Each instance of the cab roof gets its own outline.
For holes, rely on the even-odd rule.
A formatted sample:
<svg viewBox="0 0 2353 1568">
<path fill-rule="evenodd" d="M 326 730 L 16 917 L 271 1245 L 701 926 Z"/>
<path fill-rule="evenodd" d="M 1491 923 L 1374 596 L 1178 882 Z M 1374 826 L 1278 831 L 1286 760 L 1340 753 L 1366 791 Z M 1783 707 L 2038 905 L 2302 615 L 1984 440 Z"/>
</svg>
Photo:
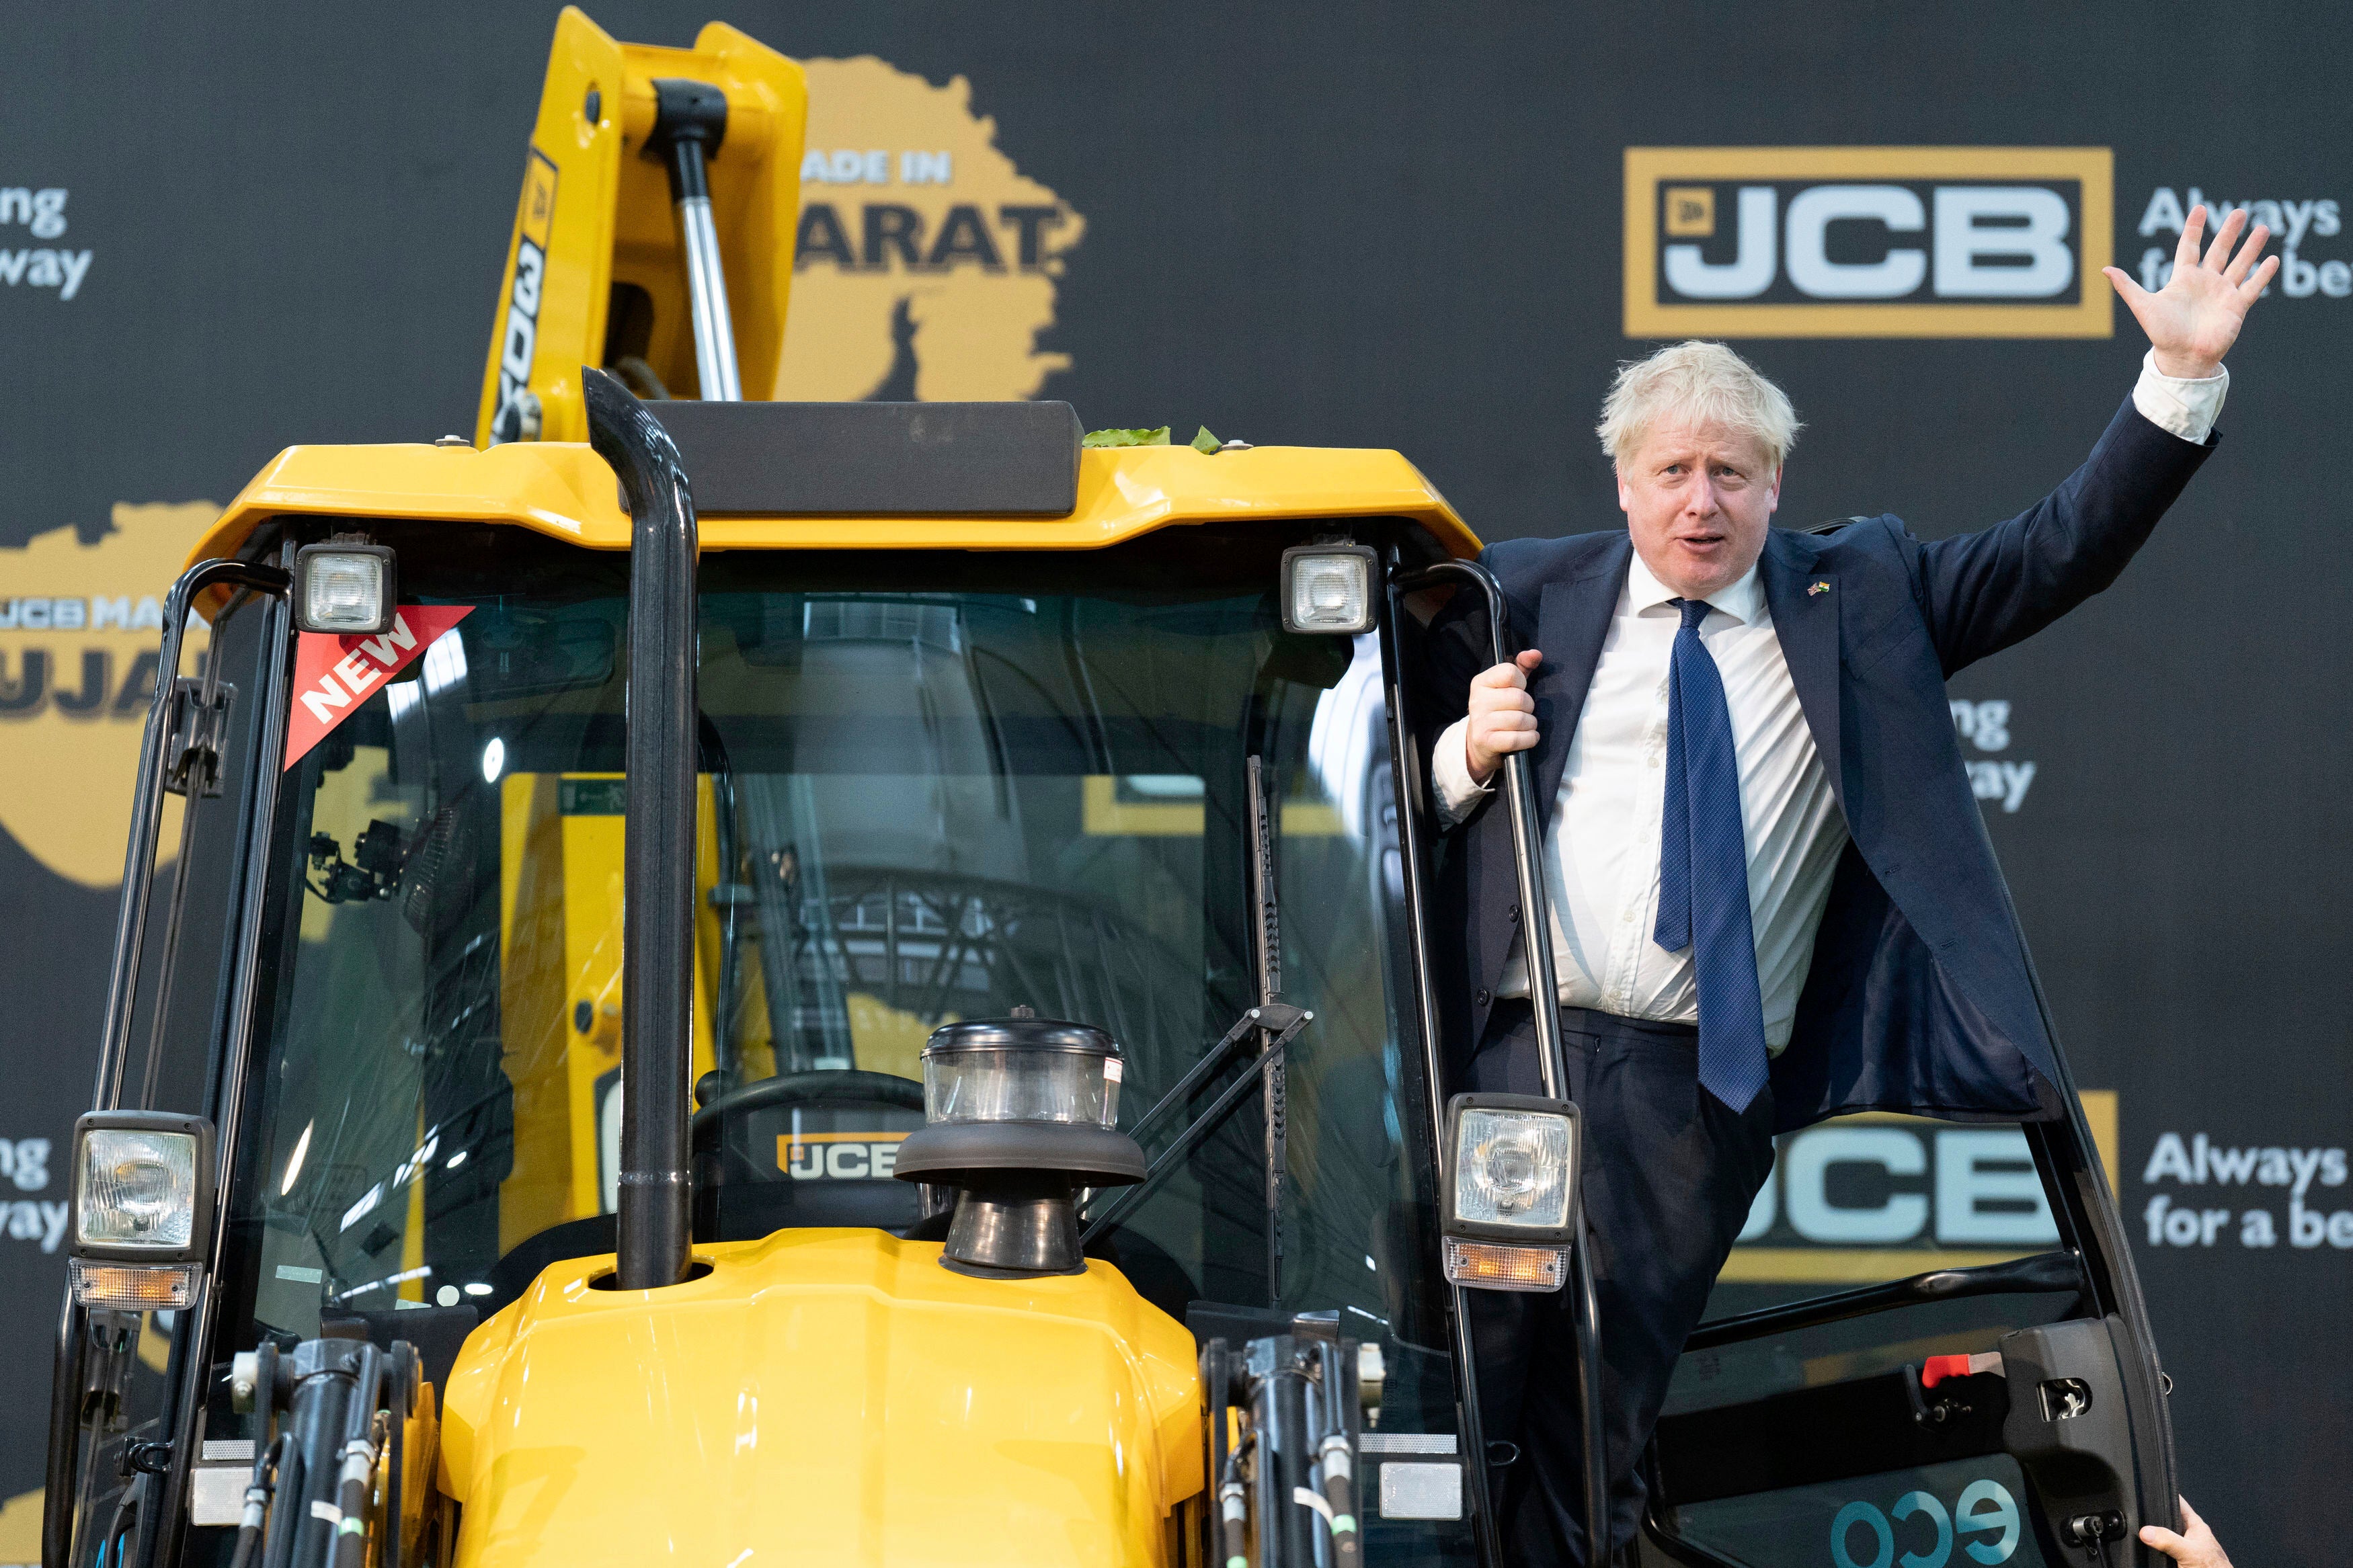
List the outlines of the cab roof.
<svg viewBox="0 0 2353 1568">
<path fill-rule="evenodd" d="M 1435 488 L 1399 453 L 1382 449 L 1262 447 L 1208 453 L 1181 446 L 1068 448 L 1061 515 L 892 510 L 878 506 L 812 512 L 796 508 L 860 498 L 839 488 L 780 486 L 775 513 L 750 510 L 762 492 L 743 472 L 711 471 L 712 505 L 703 504 L 696 447 L 705 447 L 704 466 L 723 456 L 666 410 L 698 494 L 699 533 L 703 550 L 913 549 L 1066 550 L 1103 548 L 1169 526 L 1213 521 L 1388 516 L 1419 521 L 1454 555 L 1475 554 L 1480 542 Z M 297 446 L 281 452 L 240 492 L 195 547 L 192 560 L 234 554 L 264 521 L 286 514 L 496 522 L 523 527 L 590 548 L 626 550 L 632 535 L 612 470 L 585 444 L 522 441 L 480 449 L 461 445 Z M 901 487 L 897 500 L 923 497 L 923 486 Z"/>
</svg>

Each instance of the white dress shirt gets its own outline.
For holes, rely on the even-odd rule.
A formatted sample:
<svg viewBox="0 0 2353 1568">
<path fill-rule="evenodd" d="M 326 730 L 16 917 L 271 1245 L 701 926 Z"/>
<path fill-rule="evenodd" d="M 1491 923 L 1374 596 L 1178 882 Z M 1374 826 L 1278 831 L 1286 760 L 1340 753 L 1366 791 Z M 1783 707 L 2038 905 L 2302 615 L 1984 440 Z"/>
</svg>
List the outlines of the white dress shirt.
<svg viewBox="0 0 2353 1568">
<path fill-rule="evenodd" d="M 1544 844 L 1559 1003 L 1636 1018 L 1696 1024 L 1697 996 L 1690 950 L 1667 952 L 1651 939 L 1658 904 L 1672 647 L 1682 622 L 1671 590 L 1632 556 L 1570 744 Z M 1801 709 L 1774 628 L 1756 567 L 1710 599 L 1699 635 L 1721 674 L 1732 721 L 1747 853 L 1751 915 L 1767 1050 L 1777 1056 L 1787 1045 L 1835 867 L 1849 834 Z M 2168 377 L 2156 372 L 2151 355 L 2133 393 L 2137 411 L 2160 427 L 2194 443 L 2206 440 L 2227 392 L 2227 371 L 2200 381 Z M 1450 826 L 1467 817 L 1492 788 L 1471 781 L 1465 747 L 1466 720 L 1442 733 L 1433 757 L 1434 804 Z M 1529 985 L 1524 954 L 1514 952 L 1497 994 L 1525 997 Z"/>
</svg>

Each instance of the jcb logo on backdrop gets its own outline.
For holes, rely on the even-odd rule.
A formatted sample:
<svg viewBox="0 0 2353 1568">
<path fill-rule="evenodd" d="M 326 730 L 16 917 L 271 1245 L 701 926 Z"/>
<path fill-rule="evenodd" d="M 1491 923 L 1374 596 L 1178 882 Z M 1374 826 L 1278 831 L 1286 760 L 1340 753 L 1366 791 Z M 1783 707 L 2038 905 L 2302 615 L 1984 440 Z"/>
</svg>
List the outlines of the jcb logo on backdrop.
<svg viewBox="0 0 2353 1568">
<path fill-rule="evenodd" d="M 2112 255 L 2112 152 L 2105 148 L 1628 148 L 1625 156 L 1624 331 L 1629 337 L 2108 337 L 2113 330 L 2109 290 L 2099 272 Z"/>
<path fill-rule="evenodd" d="M 1964 1126 L 1873 1112 L 1809 1128 L 1779 1141 L 1775 1171 L 1759 1191 L 1721 1278 L 1742 1282 L 1863 1281 L 1888 1279 L 1931 1269 L 1981 1265 L 2055 1245 L 2057 1231 L 2027 1138 L 2018 1126 Z M 2115 1090 L 2087 1089 L 2080 1094 L 2085 1119 L 2114 1192 L 2118 1156 L 2119 1102 Z"/>
</svg>

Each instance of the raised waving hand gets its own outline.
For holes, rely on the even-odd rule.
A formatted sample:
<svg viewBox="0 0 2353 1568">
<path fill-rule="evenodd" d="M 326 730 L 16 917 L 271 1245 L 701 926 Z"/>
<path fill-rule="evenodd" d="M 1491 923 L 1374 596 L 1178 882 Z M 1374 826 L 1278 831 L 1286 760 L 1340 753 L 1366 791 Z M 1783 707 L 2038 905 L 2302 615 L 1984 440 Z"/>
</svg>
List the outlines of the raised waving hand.
<svg viewBox="0 0 2353 1568">
<path fill-rule="evenodd" d="M 2259 223 L 2232 253 L 2247 217 L 2245 208 L 2232 208 L 2201 258 L 2200 245 L 2208 213 L 2202 203 L 2190 210 L 2183 227 L 2171 276 L 2162 289 L 2150 293 L 2113 265 L 2103 269 L 2151 342 L 2158 371 L 2168 376 L 2199 379 L 2213 376 L 2240 331 L 2247 313 L 2278 269 L 2277 256 L 2255 262 L 2270 235 Z"/>
</svg>

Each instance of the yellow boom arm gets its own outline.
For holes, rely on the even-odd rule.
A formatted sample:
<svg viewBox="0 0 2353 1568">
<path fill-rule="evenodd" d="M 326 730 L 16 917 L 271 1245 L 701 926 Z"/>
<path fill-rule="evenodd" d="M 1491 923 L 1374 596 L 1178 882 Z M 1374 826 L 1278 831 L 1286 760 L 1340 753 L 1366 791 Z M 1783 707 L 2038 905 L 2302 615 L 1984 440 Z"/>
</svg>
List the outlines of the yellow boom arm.
<svg viewBox="0 0 2353 1568">
<path fill-rule="evenodd" d="M 585 441 L 587 433 L 579 377 L 583 364 L 613 368 L 642 395 L 700 396 L 684 258 L 665 164 L 647 153 L 657 114 L 657 81 L 687 80 L 719 88 L 727 97 L 724 133 L 707 166 L 712 214 L 724 270 L 744 395 L 757 400 L 771 398 L 781 358 L 793 258 L 807 101 L 803 72 L 797 64 L 723 23 L 705 25 L 691 50 L 618 43 L 573 6 L 559 19 L 528 157 L 480 401 L 475 444 L 518 439 Z"/>
</svg>

